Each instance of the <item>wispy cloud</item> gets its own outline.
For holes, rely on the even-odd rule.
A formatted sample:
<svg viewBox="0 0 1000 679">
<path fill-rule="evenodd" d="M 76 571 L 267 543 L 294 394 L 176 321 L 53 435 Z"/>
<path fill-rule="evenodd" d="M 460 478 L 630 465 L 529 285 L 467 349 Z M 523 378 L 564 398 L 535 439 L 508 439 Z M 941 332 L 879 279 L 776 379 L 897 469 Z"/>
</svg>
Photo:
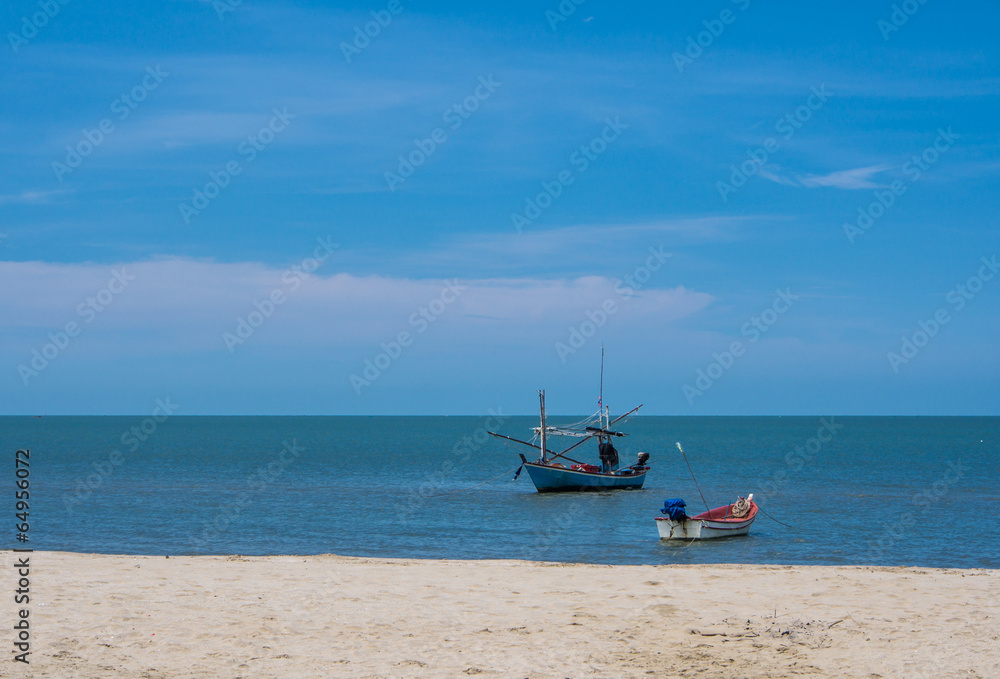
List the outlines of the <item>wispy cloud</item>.
<svg viewBox="0 0 1000 679">
<path fill-rule="evenodd" d="M 891 168 L 891 165 L 876 165 L 872 166 L 834 172 L 824 175 L 810 175 L 799 178 L 800 183 L 807 188 L 830 187 L 850 190 L 855 189 L 864 189 L 877 188 L 881 185 L 870 180 L 872 176 Z"/>
<path fill-rule="evenodd" d="M 420 275 L 431 275 L 435 272 L 450 272 L 453 276 L 472 270 L 479 276 L 505 277 L 543 273 L 545 278 L 571 277 L 597 274 L 608 275 L 624 275 L 644 262 L 650 248 L 665 248 L 668 253 L 673 248 L 699 244 L 736 242 L 750 237 L 754 226 L 774 219 L 766 216 L 706 216 L 619 223 L 581 224 L 543 229 L 529 229 L 520 235 L 506 222 L 507 229 L 497 232 L 464 234 L 443 239 L 415 249 L 409 246 L 389 250 L 386 246 L 352 253 L 353 264 L 362 270 L 381 271 L 400 269 Z"/>
<path fill-rule="evenodd" d="M 774 166 L 765 166 L 760 167 L 757 173 L 760 177 L 784 186 L 799 186 L 799 184 L 795 181 L 779 174 L 780 169 L 776 168 L 773 171 L 769 168 Z"/>
<path fill-rule="evenodd" d="M 68 190 L 57 190 L 35 191 L 26 190 L 19 193 L 9 194 L 0 194 L 0 205 L 5 204 L 27 204 L 31 205 L 40 204 L 47 204 L 53 201 L 51 200 L 60 195 L 72 192 Z"/>
<path fill-rule="evenodd" d="M 801 175 L 795 174 L 791 177 L 782 176 L 779 172 L 761 168 L 758 173 L 763 178 L 782 185 L 809 188 L 834 188 L 848 190 L 879 188 L 884 185 L 873 181 L 873 176 L 892 168 L 894 166 L 883 164 L 832 172 L 825 175 Z"/>
</svg>

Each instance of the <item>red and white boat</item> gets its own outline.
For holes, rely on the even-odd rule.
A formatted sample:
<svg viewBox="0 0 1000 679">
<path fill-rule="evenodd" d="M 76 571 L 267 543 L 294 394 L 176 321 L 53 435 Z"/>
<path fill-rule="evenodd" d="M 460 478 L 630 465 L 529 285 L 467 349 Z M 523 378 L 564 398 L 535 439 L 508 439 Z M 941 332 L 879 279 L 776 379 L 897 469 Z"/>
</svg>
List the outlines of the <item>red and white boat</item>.
<svg viewBox="0 0 1000 679">
<path fill-rule="evenodd" d="M 683 500 L 668 500 L 665 504 L 665 509 L 660 511 L 668 515 L 655 518 L 661 539 L 706 539 L 744 535 L 748 533 L 757 515 L 758 507 L 753 501 L 753 493 L 746 498 L 740 497 L 735 503 L 710 510 L 689 518 L 683 511 L 684 504 Z"/>
</svg>

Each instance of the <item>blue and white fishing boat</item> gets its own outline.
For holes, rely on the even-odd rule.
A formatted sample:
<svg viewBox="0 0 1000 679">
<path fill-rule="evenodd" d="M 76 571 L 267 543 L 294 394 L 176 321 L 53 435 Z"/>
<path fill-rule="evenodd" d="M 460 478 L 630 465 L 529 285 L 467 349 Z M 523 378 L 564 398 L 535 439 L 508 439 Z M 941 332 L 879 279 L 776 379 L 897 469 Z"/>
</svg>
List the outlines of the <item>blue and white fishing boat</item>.
<svg viewBox="0 0 1000 679">
<path fill-rule="evenodd" d="M 598 401 L 599 409 L 595 415 L 568 426 L 549 426 L 546 421 L 545 394 L 543 389 L 539 392 L 540 406 L 540 426 L 532 428 L 535 436 L 531 442 L 492 432 L 488 432 L 494 436 L 519 443 L 536 449 L 540 452 L 537 461 L 530 461 L 521 453 L 522 464 L 515 474 L 515 480 L 525 468 L 538 492 L 581 491 L 593 491 L 642 488 L 648 469 L 649 453 L 639 452 L 636 463 L 624 468 L 620 468 L 618 453 L 611 441 L 613 437 L 623 437 L 627 435 L 610 427 L 626 420 L 636 413 L 642 405 L 611 421 L 609 408 L 603 405 L 603 393 Z M 567 457 L 568 453 L 593 437 L 597 439 L 600 465 L 589 464 Z M 582 439 L 556 454 L 548 448 L 551 437 L 569 437 Z M 603 391 L 603 350 L 601 387 Z"/>
</svg>

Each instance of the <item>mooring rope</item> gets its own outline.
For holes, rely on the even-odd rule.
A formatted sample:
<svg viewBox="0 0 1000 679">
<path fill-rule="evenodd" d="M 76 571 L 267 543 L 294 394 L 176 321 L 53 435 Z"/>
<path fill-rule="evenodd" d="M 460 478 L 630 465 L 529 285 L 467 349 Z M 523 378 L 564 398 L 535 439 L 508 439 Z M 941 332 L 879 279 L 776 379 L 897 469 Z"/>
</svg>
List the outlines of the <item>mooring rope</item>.
<svg viewBox="0 0 1000 679">
<path fill-rule="evenodd" d="M 772 520 L 786 527 L 790 528 L 794 528 L 793 526 L 784 523 L 776 519 L 761 508 L 760 505 L 757 505 L 759 510 L 766 516 Z"/>
<path fill-rule="evenodd" d="M 515 472 L 520 466 L 519 464 L 518 466 L 497 476 L 491 478 L 481 483 L 471 487 L 454 490 L 438 494 L 429 495 L 426 497 L 431 498 L 440 497 L 460 492 L 464 492 L 478 488 L 504 476 Z"/>
</svg>

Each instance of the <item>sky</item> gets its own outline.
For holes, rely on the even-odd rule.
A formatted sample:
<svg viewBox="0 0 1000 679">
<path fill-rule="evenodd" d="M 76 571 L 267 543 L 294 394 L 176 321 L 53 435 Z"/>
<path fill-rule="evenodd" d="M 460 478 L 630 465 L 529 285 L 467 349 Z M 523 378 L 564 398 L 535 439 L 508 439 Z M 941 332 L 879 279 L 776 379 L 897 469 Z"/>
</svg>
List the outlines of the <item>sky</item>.
<svg viewBox="0 0 1000 679">
<path fill-rule="evenodd" d="M 375 0 L 367 3 L 171 0 L 96 7 L 81 0 L 9 0 L 0 17 L 0 411 L 4 415 L 147 414 L 168 396 L 182 415 L 440 415 L 533 414 L 542 388 L 551 413 L 587 414 L 596 410 L 605 351 L 604 400 L 615 415 L 643 402 L 645 415 L 996 415 L 999 406 L 997 193 L 1000 186 L 1000 92 L 995 3 L 885 2 L 801 3 L 729 0 L 695 4 L 579 1 L 468 3 Z"/>
</svg>

